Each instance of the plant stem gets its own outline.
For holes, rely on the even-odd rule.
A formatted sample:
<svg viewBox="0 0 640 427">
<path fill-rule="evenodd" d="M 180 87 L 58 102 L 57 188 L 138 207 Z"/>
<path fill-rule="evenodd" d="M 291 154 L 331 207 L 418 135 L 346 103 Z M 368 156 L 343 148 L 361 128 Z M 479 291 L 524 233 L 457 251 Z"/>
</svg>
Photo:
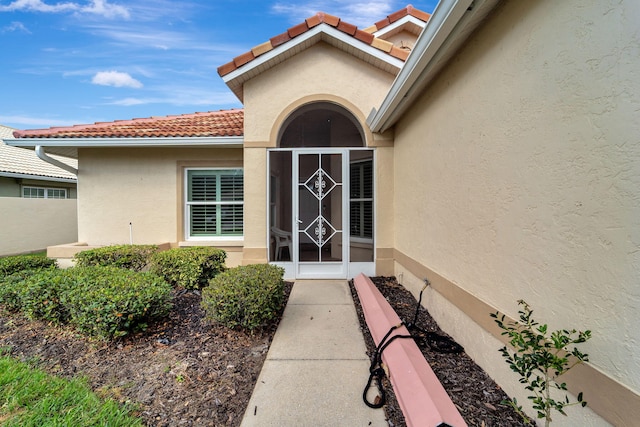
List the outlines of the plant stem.
<svg viewBox="0 0 640 427">
<path fill-rule="evenodd" d="M 545 369 L 544 377 L 545 375 L 545 394 L 546 398 L 545 411 L 546 418 L 545 416 L 545 427 L 549 427 L 551 420 L 551 407 L 548 403 L 550 400 L 550 389 L 548 373 Z"/>
</svg>

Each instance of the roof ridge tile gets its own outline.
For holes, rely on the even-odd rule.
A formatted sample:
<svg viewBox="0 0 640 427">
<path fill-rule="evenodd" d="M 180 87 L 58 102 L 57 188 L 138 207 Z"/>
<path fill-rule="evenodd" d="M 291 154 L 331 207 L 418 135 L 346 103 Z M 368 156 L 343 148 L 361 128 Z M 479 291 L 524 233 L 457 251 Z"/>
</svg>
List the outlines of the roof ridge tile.
<svg viewBox="0 0 640 427">
<path fill-rule="evenodd" d="M 430 18 L 429 14 L 414 8 L 411 4 L 389 15 L 372 26 L 359 30 L 357 26 L 340 19 L 339 17 L 322 12 L 318 12 L 301 23 L 287 29 L 287 31 L 271 38 L 267 41 L 236 57 L 232 61 L 222 65 L 217 70 L 219 75 L 223 77 L 262 55 L 271 51 L 277 47 L 282 45 L 316 27 L 323 23 L 353 37 L 359 41 L 374 47 L 404 62 L 408 56 L 408 52 L 398 48 L 388 41 L 372 36 L 375 32 L 409 15 L 413 16 L 426 22 Z"/>
</svg>

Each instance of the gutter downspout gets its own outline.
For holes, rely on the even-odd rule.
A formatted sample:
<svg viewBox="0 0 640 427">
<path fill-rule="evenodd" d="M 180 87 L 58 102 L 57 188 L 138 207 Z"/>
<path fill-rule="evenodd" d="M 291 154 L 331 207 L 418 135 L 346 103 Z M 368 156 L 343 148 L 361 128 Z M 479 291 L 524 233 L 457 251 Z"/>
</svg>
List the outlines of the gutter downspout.
<svg viewBox="0 0 640 427">
<path fill-rule="evenodd" d="M 45 151 L 44 146 L 36 145 L 35 150 L 37 157 L 46 162 L 55 166 L 71 173 L 77 176 L 78 170 L 69 165 L 55 159 L 49 156 Z"/>
</svg>

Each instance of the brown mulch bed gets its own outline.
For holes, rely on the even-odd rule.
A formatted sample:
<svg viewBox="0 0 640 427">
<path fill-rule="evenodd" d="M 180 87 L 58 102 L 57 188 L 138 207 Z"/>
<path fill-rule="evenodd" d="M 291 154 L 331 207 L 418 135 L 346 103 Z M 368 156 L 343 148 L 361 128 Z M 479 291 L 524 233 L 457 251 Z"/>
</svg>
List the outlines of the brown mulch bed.
<svg viewBox="0 0 640 427">
<path fill-rule="evenodd" d="M 415 340 L 436 375 L 469 426 L 520 426 L 527 425 L 511 407 L 499 403 L 508 398 L 502 389 L 465 353 L 441 353 L 433 350 L 423 341 Z M 413 322 L 418 303 L 411 293 L 398 283 L 394 277 L 371 277 L 373 282 L 404 322 Z M 383 383 L 385 389 L 387 401 L 384 408 L 390 426 L 398 427 L 407 425 L 390 383 L 385 376 Z M 368 352 L 370 357 L 376 352 L 376 347 L 370 334 L 354 287 L 351 281 L 351 291 L 353 296 Z M 415 324 L 422 329 L 446 336 L 430 315 L 427 310 L 421 307 Z M 363 389 L 367 379 L 363 378 Z"/>
<path fill-rule="evenodd" d="M 240 423 L 276 329 L 276 325 L 252 335 L 208 322 L 200 306 L 200 294 L 196 291 L 176 291 L 174 302 L 175 306 L 168 318 L 150 326 L 145 333 L 136 334 L 110 343 L 89 340 L 69 329 L 32 321 L 0 310 L 0 347 L 18 359 L 27 361 L 47 371 L 63 377 L 84 376 L 99 395 L 138 405 L 137 413 L 146 425 L 163 427 L 184 426 L 236 426 Z M 465 354 L 437 354 L 428 348 L 420 348 L 469 426 L 520 426 L 524 424 L 511 409 L 499 404 L 507 395 Z M 392 278 L 372 278 L 402 319 L 413 320 L 416 304 L 415 298 Z M 390 426 L 398 427 L 406 424 L 389 383 L 386 379 L 387 401 L 385 409 Z M 352 286 L 352 291 L 370 355 L 376 350 L 366 326 L 355 291 Z M 425 310 L 421 308 L 417 323 L 421 327 L 432 332 L 442 332 Z M 287 298 L 291 289 L 291 283 L 287 283 L 286 292 Z"/>
<path fill-rule="evenodd" d="M 236 331 L 208 322 L 200 305 L 201 298 L 199 291 L 176 291 L 173 311 L 165 321 L 150 326 L 147 331 L 110 343 L 91 341 L 67 328 L 56 327 L 0 311 L 0 348 L 8 349 L 13 357 L 33 363 L 40 368 L 62 377 L 85 376 L 92 388 L 100 395 L 135 404 L 139 408 L 138 413 L 146 425 L 163 427 L 176 426 L 238 426 L 241 421 L 277 326 L 252 334 Z M 286 294 L 287 299 L 293 284 L 287 283 Z"/>
</svg>

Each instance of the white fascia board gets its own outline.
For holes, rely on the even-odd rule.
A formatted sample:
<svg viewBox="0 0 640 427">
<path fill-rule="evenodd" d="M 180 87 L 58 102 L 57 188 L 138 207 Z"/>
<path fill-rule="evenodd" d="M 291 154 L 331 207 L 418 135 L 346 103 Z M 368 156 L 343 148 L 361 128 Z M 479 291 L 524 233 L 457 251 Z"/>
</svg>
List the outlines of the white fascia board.
<svg viewBox="0 0 640 427">
<path fill-rule="evenodd" d="M 384 28 L 373 33 L 374 36 L 380 38 L 402 26 L 407 23 L 412 23 L 422 28 L 426 27 L 426 23 L 423 21 L 410 15 L 408 15 L 393 23 L 385 27 Z"/>
<path fill-rule="evenodd" d="M 33 147 L 37 146 L 48 147 L 76 147 L 80 148 L 99 147 L 200 147 L 211 146 L 223 148 L 243 147 L 244 137 L 240 136 L 234 136 L 232 137 L 191 137 L 139 138 L 30 138 L 10 139 L 4 140 L 7 145 L 19 147 Z"/>
<path fill-rule="evenodd" d="M 405 104 L 410 97 L 412 88 L 424 76 L 423 72 L 429 65 L 458 24 L 474 0 L 441 0 L 434 11 L 417 41 L 403 68 L 396 78 L 378 111 L 373 110 L 366 122 L 373 132 L 381 132 L 392 126 L 401 112 L 401 104 Z"/>
<path fill-rule="evenodd" d="M 26 174 L 7 172 L 0 172 L 0 176 L 3 177 L 13 178 L 28 179 L 43 181 L 59 182 L 72 183 L 77 183 L 77 179 L 72 178 L 50 177 L 52 176 L 40 175 Z"/>
<path fill-rule="evenodd" d="M 223 81 L 228 84 L 231 81 L 240 78 L 246 73 L 248 73 L 290 50 L 302 45 L 315 37 L 323 34 L 332 37 L 399 69 L 403 68 L 404 62 L 351 36 L 325 23 L 321 23 L 312 29 L 304 33 L 260 56 L 251 61 L 230 73 L 222 77 Z"/>
</svg>

